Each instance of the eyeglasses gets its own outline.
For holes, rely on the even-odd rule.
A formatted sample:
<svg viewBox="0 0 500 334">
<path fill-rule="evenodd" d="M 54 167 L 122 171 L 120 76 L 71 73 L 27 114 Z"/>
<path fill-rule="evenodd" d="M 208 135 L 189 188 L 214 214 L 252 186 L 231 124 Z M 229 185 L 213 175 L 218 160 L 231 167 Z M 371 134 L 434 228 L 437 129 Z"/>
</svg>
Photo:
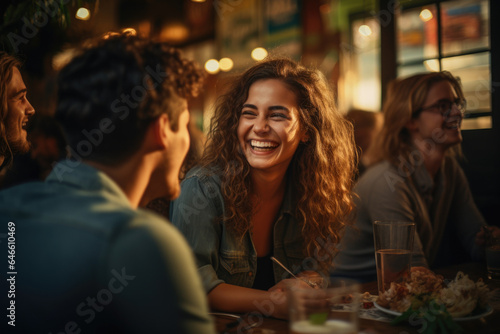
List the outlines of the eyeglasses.
<svg viewBox="0 0 500 334">
<path fill-rule="evenodd" d="M 422 111 L 426 111 L 430 112 L 439 113 L 444 117 L 448 117 L 450 114 L 454 104 L 460 112 L 462 117 L 464 117 L 466 110 L 466 100 L 458 99 L 453 100 L 455 101 L 445 100 L 441 100 L 434 104 L 430 106 L 418 109 L 413 113 L 413 117 L 417 117 Z"/>
</svg>

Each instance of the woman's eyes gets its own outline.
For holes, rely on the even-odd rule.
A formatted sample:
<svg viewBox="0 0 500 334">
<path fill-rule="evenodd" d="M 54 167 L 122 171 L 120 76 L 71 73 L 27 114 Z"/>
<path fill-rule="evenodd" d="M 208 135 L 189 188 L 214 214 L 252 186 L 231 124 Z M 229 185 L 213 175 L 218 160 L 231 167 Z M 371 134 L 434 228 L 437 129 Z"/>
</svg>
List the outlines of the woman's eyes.
<svg viewBox="0 0 500 334">
<path fill-rule="evenodd" d="M 282 118 L 286 119 L 288 118 L 285 114 L 281 113 L 273 113 L 269 116 L 274 117 Z"/>
<path fill-rule="evenodd" d="M 267 116 L 274 119 L 282 120 L 280 119 L 289 119 L 289 118 L 286 114 L 277 112 L 273 112 Z M 241 113 L 242 116 L 253 117 L 257 117 L 257 112 L 248 110 L 243 110 Z"/>
<path fill-rule="evenodd" d="M 438 108 L 441 113 L 445 113 L 449 111 L 450 109 L 451 104 L 448 102 L 442 102 L 438 104 Z"/>
<path fill-rule="evenodd" d="M 243 115 L 250 116 L 254 116 L 256 115 L 255 112 L 246 110 L 243 110 L 241 114 Z"/>
</svg>

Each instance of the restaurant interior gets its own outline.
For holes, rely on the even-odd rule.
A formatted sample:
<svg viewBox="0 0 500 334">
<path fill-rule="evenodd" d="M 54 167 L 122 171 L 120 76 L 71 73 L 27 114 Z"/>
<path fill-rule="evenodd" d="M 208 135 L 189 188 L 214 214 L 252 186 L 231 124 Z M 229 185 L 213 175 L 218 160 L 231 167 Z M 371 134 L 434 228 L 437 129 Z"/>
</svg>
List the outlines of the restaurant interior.
<svg viewBox="0 0 500 334">
<path fill-rule="evenodd" d="M 204 88 L 199 96 L 189 101 L 191 120 L 200 131 L 208 132 L 215 99 L 224 91 L 229 80 L 268 55 L 285 55 L 309 67 L 318 68 L 327 78 L 336 97 L 337 108 L 346 115 L 353 110 L 362 110 L 382 120 L 382 109 L 390 80 L 422 72 L 447 70 L 460 78 L 467 102 L 467 112 L 462 124 L 462 150 L 464 158 L 460 162 L 469 182 L 475 203 L 489 224 L 500 226 L 500 175 L 500 42 L 500 23 L 494 14 L 500 12 L 500 1 L 486 0 L 226 0 L 100 0 L 56 1 L 19 0 L 1 2 L 0 43 L 1 49 L 14 53 L 23 61 L 22 74 L 28 88 L 28 97 L 38 116 L 54 116 L 57 72 L 70 60 L 79 44 L 88 38 L 99 36 L 109 31 L 132 30 L 139 35 L 167 42 L 181 49 L 187 57 L 196 61 L 206 72 Z"/>
<path fill-rule="evenodd" d="M 0 5 L 3 19 L 0 32 L 2 47 L 8 51 L 13 51 L 24 60 L 23 74 L 29 90 L 29 98 L 39 115 L 53 115 L 55 103 L 55 74 L 71 56 L 77 44 L 88 38 L 123 29 L 134 29 L 138 34 L 166 41 L 182 49 L 187 56 L 206 68 L 207 76 L 204 92 L 189 105 L 193 121 L 202 130 L 207 131 L 214 99 L 224 90 L 224 82 L 267 55 L 286 55 L 306 65 L 320 69 L 330 82 L 336 96 L 339 110 L 345 114 L 353 108 L 380 114 L 388 83 L 393 79 L 424 71 L 448 70 L 461 79 L 467 101 L 467 115 L 462 124 L 464 159 L 463 163 L 476 203 L 488 222 L 495 225 L 500 222 L 497 206 L 500 201 L 500 139 L 499 131 L 500 113 L 500 54 L 498 40 L 500 25 L 494 17 L 499 5 L 498 1 L 478 0 L 435 1 L 421 0 L 205 0 L 162 1 L 158 0 L 61 1 L 58 8 L 40 5 L 47 2 L 25 1 L 4 2 Z"/>
</svg>

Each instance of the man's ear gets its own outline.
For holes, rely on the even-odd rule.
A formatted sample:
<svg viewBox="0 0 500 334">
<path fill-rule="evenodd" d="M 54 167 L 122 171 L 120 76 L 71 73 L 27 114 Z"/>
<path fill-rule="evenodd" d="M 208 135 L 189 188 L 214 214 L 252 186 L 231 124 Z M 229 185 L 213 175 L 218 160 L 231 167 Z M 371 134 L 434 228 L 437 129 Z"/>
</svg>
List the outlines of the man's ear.
<svg viewBox="0 0 500 334">
<path fill-rule="evenodd" d="M 153 142 L 154 147 L 158 149 L 163 149 L 168 146 L 169 136 L 170 124 L 168 116 L 165 114 L 161 114 L 151 125 L 152 136 Z"/>
</svg>

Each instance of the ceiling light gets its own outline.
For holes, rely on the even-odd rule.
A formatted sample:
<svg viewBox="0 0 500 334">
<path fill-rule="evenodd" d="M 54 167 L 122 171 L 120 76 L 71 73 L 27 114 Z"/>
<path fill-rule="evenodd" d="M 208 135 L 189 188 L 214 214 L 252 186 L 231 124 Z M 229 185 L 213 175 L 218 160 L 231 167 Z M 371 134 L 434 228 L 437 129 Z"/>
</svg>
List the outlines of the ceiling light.
<svg viewBox="0 0 500 334">
<path fill-rule="evenodd" d="M 209 59 L 205 64 L 205 70 L 211 74 L 215 74 L 219 72 L 220 67 L 219 62 L 215 59 Z"/>
<path fill-rule="evenodd" d="M 231 70 L 232 69 L 234 64 L 232 60 L 232 59 L 226 57 L 221 59 L 220 58 L 219 65 L 221 70 L 226 72 Z"/>
<path fill-rule="evenodd" d="M 425 9 L 420 12 L 419 17 L 420 17 L 422 21 L 426 22 L 431 20 L 433 17 L 433 16 L 432 12 L 428 9 Z"/>
<path fill-rule="evenodd" d="M 90 18 L 90 13 L 88 9 L 83 7 L 82 7 L 78 9 L 75 16 L 76 16 L 77 19 L 82 20 L 89 20 Z"/>
<path fill-rule="evenodd" d="M 368 25 L 364 24 L 360 26 L 358 30 L 360 34 L 366 37 L 370 36 L 372 34 L 372 30 L 371 29 Z"/>
<path fill-rule="evenodd" d="M 268 53 L 267 50 L 261 47 L 257 47 L 252 51 L 251 56 L 254 60 L 258 61 L 262 60 L 267 57 Z"/>
</svg>

